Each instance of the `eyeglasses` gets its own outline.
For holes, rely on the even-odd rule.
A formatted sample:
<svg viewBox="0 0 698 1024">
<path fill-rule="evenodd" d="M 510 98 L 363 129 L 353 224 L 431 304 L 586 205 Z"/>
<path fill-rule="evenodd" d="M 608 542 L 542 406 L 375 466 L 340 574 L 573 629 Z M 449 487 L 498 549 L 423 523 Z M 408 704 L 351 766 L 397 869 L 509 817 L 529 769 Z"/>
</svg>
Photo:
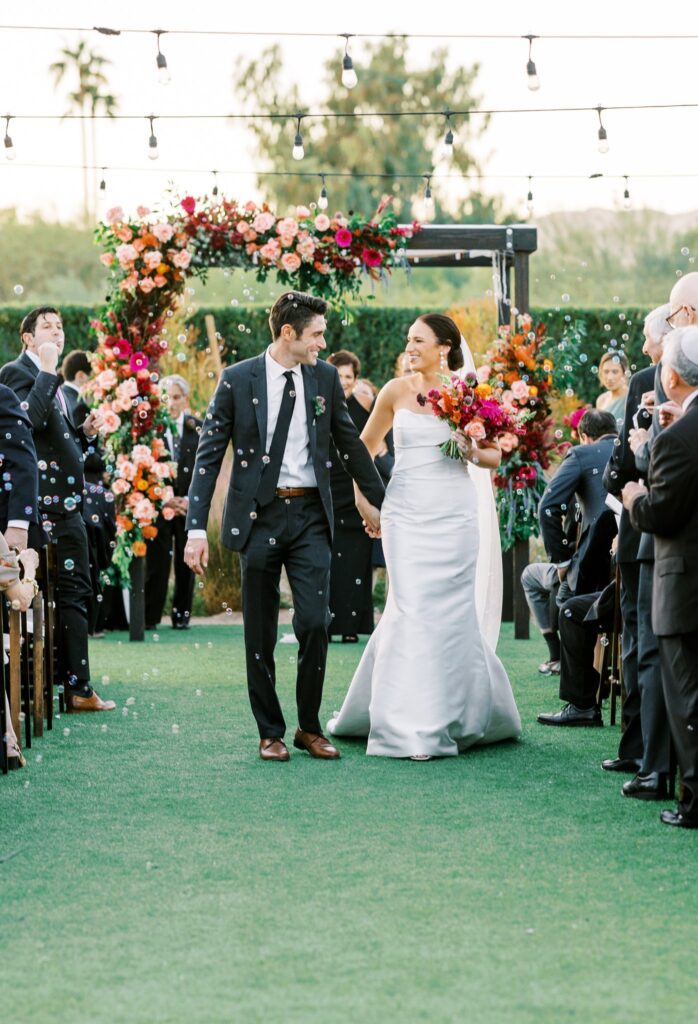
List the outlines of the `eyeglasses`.
<svg viewBox="0 0 698 1024">
<path fill-rule="evenodd" d="M 676 317 L 677 317 L 686 310 L 688 310 L 694 313 L 696 312 L 695 307 L 688 305 L 684 304 L 675 311 L 669 314 L 666 318 L 666 322 L 673 328 L 675 327 L 674 321 Z"/>
</svg>

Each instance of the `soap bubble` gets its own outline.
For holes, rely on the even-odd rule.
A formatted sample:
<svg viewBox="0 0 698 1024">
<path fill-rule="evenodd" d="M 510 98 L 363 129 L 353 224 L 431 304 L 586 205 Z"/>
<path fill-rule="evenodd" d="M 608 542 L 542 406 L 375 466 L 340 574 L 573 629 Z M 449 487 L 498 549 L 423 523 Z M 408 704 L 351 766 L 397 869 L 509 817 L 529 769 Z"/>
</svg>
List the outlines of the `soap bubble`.
<svg viewBox="0 0 698 1024">
<path fill-rule="evenodd" d="M 24 288 L 21 284 L 17 284 L 13 287 L 13 291 L 16 296 L 21 296 L 24 292 Z"/>
</svg>

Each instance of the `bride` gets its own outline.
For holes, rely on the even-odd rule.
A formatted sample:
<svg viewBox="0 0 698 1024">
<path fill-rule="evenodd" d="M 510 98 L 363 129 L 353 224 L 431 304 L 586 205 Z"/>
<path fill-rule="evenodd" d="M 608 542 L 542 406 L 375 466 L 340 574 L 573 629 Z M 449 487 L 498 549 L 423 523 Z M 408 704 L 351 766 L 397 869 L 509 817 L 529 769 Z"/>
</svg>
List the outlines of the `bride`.
<svg viewBox="0 0 698 1024">
<path fill-rule="evenodd" d="M 440 376 L 462 368 L 467 353 L 471 370 L 475 366 L 455 323 L 443 314 L 420 315 L 409 331 L 406 350 L 411 374 L 389 382 L 381 391 L 361 437 L 374 456 L 391 427 L 394 433 L 395 466 L 381 511 L 381 531 L 390 586 L 383 617 L 369 641 L 342 706 L 327 725 L 334 736 L 368 736 L 367 754 L 418 760 L 455 755 L 470 746 L 519 737 L 522 726 L 505 669 L 494 653 L 501 615 L 501 558 L 489 470 L 497 468 L 502 456 L 496 443 L 472 444 L 464 435 L 458 434 L 462 462 L 443 455 L 438 446 L 450 436 L 449 425 L 421 407 L 417 397 L 440 385 Z"/>
</svg>

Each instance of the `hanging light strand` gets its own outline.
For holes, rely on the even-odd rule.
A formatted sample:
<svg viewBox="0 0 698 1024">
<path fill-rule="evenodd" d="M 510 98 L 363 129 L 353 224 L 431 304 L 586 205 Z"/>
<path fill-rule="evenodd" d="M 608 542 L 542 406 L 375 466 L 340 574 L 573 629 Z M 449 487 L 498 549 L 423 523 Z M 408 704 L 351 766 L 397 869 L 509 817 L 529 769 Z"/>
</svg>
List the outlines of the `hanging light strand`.
<svg viewBox="0 0 698 1024">
<path fill-rule="evenodd" d="M 158 71 L 158 80 L 160 84 L 164 86 L 169 84 L 171 80 L 166 57 L 161 51 L 160 42 L 161 35 L 164 34 L 165 30 L 154 30 L 157 42 L 157 49 L 156 64 Z"/>
<path fill-rule="evenodd" d="M 154 131 L 154 125 L 155 115 L 149 115 L 148 119 L 150 124 L 150 134 L 148 146 L 148 158 L 153 161 L 159 159 L 158 141 Z"/>
<path fill-rule="evenodd" d="M 528 190 L 526 204 L 529 214 L 532 214 L 534 209 L 534 199 L 532 189 L 532 176 L 528 176 Z"/>
<path fill-rule="evenodd" d="M 599 120 L 598 137 L 598 152 L 605 155 L 609 150 L 609 146 L 606 129 L 603 123 L 602 117 L 602 113 L 604 109 L 600 104 L 596 108 Z"/>
<path fill-rule="evenodd" d="M 443 143 L 443 154 L 446 159 L 451 160 L 454 154 L 454 135 L 451 124 L 452 112 L 447 109 L 444 113 L 446 120 L 447 128 Z"/>
<path fill-rule="evenodd" d="M 319 209 L 325 211 L 328 207 L 329 203 L 325 177 L 324 173 L 320 175 L 322 184 L 317 204 Z"/>
<path fill-rule="evenodd" d="M 8 114 L 6 118 L 4 141 L 5 156 L 8 161 L 14 160 L 16 155 L 14 148 L 12 139 L 9 133 L 9 127 L 12 116 Z"/>
<path fill-rule="evenodd" d="M 353 34 L 343 33 L 345 40 L 345 50 L 342 63 L 342 71 L 341 80 L 344 87 L 348 89 L 353 89 L 358 83 L 358 79 L 354 68 L 352 59 L 348 52 L 349 41 Z"/>
<path fill-rule="evenodd" d="M 303 160 L 305 155 L 304 145 L 301 130 L 303 115 L 299 113 L 296 115 L 297 119 L 297 124 L 292 153 L 293 160 L 299 161 Z"/>
<path fill-rule="evenodd" d="M 527 83 L 529 91 L 537 91 L 540 87 L 540 81 L 537 74 L 536 65 L 532 58 L 532 48 L 533 40 L 539 38 L 535 35 L 529 34 L 522 37 L 528 40 L 529 44 L 528 60 L 526 68 L 527 72 Z"/>
<path fill-rule="evenodd" d="M 625 184 L 623 195 L 623 206 L 625 210 L 630 210 L 632 206 L 632 203 L 630 195 L 628 180 L 628 175 L 624 175 L 624 186 Z"/>
</svg>

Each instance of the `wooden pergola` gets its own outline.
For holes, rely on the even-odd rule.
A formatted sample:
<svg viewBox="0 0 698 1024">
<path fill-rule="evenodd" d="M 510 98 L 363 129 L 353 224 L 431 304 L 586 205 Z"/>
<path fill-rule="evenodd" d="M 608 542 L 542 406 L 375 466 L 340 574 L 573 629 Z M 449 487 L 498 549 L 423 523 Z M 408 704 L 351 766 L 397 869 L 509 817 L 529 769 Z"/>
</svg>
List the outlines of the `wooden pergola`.
<svg viewBox="0 0 698 1024">
<path fill-rule="evenodd" d="M 419 232 L 406 243 L 408 261 L 413 268 L 426 267 L 494 267 L 499 278 L 499 294 L 497 303 L 498 321 L 500 325 L 510 323 L 512 307 L 520 313 L 529 312 L 529 257 L 537 248 L 537 228 L 527 225 L 511 225 L 505 226 L 444 224 L 423 226 Z M 529 639 L 529 612 L 520 581 L 523 570 L 530 560 L 528 541 L 517 541 L 512 549 L 504 554 L 504 589 L 503 620 L 514 622 L 516 639 Z M 513 274 L 513 294 L 511 287 L 512 270 Z"/>
</svg>

